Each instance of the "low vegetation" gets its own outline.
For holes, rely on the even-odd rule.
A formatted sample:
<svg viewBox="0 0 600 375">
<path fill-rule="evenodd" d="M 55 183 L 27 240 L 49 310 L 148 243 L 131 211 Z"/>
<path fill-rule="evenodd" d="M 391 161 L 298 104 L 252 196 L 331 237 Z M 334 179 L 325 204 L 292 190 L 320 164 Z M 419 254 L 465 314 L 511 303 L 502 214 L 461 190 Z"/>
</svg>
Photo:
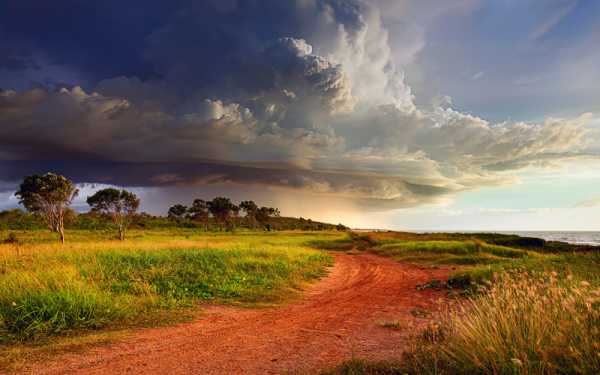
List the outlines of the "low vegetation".
<svg viewBox="0 0 600 375">
<path fill-rule="evenodd" d="M 328 242 L 314 243 L 327 249 L 336 251 L 366 251 L 400 261 L 435 267 L 446 267 L 454 271 L 445 286 L 468 291 L 480 284 L 493 278 L 495 274 L 510 270 L 554 271 L 563 275 L 568 274 L 579 280 L 584 280 L 600 287 L 600 248 L 589 246 L 581 247 L 576 245 L 548 243 L 542 240 L 536 242 L 540 247 L 531 247 L 532 241 L 520 241 L 513 236 L 490 234 L 463 234 L 415 234 L 391 232 L 363 234 L 350 233 L 347 237 Z M 514 243 L 528 243 L 528 246 L 517 247 Z M 513 244 L 512 246 L 492 244 L 486 241 L 498 243 Z M 550 244 L 552 252 L 543 246 Z M 441 283 L 434 283 L 436 287 L 442 286 Z M 565 249 L 557 252 L 558 248 Z"/>
<path fill-rule="evenodd" d="M 356 360 L 344 364 L 329 373 L 334 374 L 597 374 L 600 367 L 600 289 L 592 287 L 588 282 L 575 281 L 572 277 L 559 278 L 557 273 L 524 273 L 512 274 L 504 273 L 490 283 L 486 293 L 465 300 L 439 320 L 433 321 L 413 343 L 413 348 L 407 352 L 401 360 L 393 363 L 372 363 Z"/>
<path fill-rule="evenodd" d="M 129 228 L 141 230 L 163 230 L 192 229 L 207 232 L 219 231 L 219 227 L 215 219 L 209 216 L 205 221 L 192 219 L 184 216 L 180 221 L 163 216 L 152 215 L 145 213 L 138 213 L 130 216 Z M 276 216 L 265 219 L 262 225 L 255 228 L 259 231 L 285 231 L 289 230 L 310 231 L 329 231 L 333 230 L 346 231 L 348 228 L 341 224 L 335 225 L 304 218 Z M 70 230 L 100 231 L 110 233 L 114 238 L 118 229 L 110 216 L 95 212 L 78 213 L 67 209 L 64 220 L 65 229 Z M 0 231 L 18 232 L 45 229 L 45 225 L 40 216 L 17 209 L 0 211 Z M 235 218 L 235 231 L 241 231 L 253 230 L 254 222 L 244 216 Z"/>
<path fill-rule="evenodd" d="M 281 300 L 303 283 L 320 276 L 331 260 L 328 255 L 303 245 L 311 234 L 249 234 L 233 236 L 222 234 L 202 234 L 189 230 L 172 231 L 132 232 L 129 240 L 119 241 L 97 240 L 98 233 L 78 231 L 70 234 L 72 240 L 66 246 L 49 242 L 50 234 L 42 231 L 32 232 L 20 243 L 7 243 L 0 245 L 0 340 L 5 342 L 31 340 L 75 330 L 100 328 L 112 324 L 132 325 L 141 320 L 153 319 L 151 315 L 166 311 L 178 311 L 201 301 L 225 303 L 266 303 Z"/>
<path fill-rule="evenodd" d="M 418 288 L 447 289 L 454 294 L 467 295 L 458 299 L 453 307 L 439 317 L 432 317 L 432 322 L 413 342 L 413 348 L 394 363 L 370 363 L 357 359 L 343 364 L 330 372 L 336 374 L 595 374 L 600 372 L 600 252 L 598 248 L 516 239 L 512 236 L 485 234 L 456 235 L 452 234 L 436 234 L 376 233 L 365 235 L 354 234 L 331 242 L 330 249 L 346 251 L 367 251 L 384 256 L 429 267 L 447 267 L 455 270 L 447 283 L 435 280 Z M 382 323 L 385 327 L 394 328 L 394 321 Z"/>
<path fill-rule="evenodd" d="M 0 229 L 25 230 L 48 228 L 52 232 L 59 234 L 60 241 L 65 244 L 65 228 L 91 230 L 116 229 L 119 240 L 124 240 L 126 231 L 131 227 L 148 229 L 181 227 L 202 229 L 206 231 L 236 231 L 238 228 L 271 230 L 334 230 L 344 231 L 348 228 L 341 224 L 336 225 L 314 222 L 310 219 L 281 218 L 279 208 L 258 206 L 255 202 L 248 200 L 236 205 L 227 197 L 218 196 L 211 200 L 195 199 L 189 207 L 179 204 L 169 207 L 166 217 L 150 215 L 146 213 L 138 213 L 141 201 L 133 192 L 111 188 L 107 188 L 97 191 L 85 200 L 92 210 L 86 213 L 79 213 L 69 207 L 80 192 L 72 180 L 66 177 L 52 173 L 41 175 L 31 175 L 25 177 L 15 195 L 27 212 L 15 209 L 0 212 Z M 245 214 L 240 216 L 240 210 Z"/>
<path fill-rule="evenodd" d="M 435 362 L 415 361 L 429 366 L 423 369 L 433 373 L 435 367 L 444 368 L 450 373 L 572 373 L 596 373 L 600 368 L 600 290 L 583 281 L 575 281 L 571 278 L 558 278 L 556 273 L 526 273 L 512 274 L 504 273 L 491 283 L 489 290 L 481 296 L 469 299 L 432 329 L 439 331 L 440 344 L 435 349 Z"/>
<path fill-rule="evenodd" d="M 368 252 L 425 267 L 442 267 L 451 270 L 450 280 L 433 280 L 417 288 L 445 290 L 457 299 L 442 313 L 413 309 L 410 314 L 419 319 L 430 319 L 430 325 L 414 339 L 412 348 L 394 362 L 370 363 L 356 359 L 330 371 L 339 374 L 595 374 L 600 368 L 600 252 L 598 248 L 489 234 L 344 233 L 337 230 L 317 232 L 292 231 L 284 232 L 250 231 L 261 223 L 255 216 L 256 205 L 244 201 L 247 220 L 235 234 L 207 231 L 211 225 L 225 225 L 224 218 L 217 218 L 221 223 L 199 220 L 186 216 L 189 209 L 174 208 L 171 219 L 146 217 L 137 223 L 135 214 L 127 238 L 122 241 L 115 240 L 111 224 L 91 230 L 67 230 L 68 244 L 57 244 L 51 232 L 42 230 L 9 230 L 0 232 L 0 341 L 4 348 L 15 347 L 16 343 L 42 342 L 49 337 L 113 327 L 124 327 L 177 319 L 199 303 L 254 304 L 274 303 L 288 298 L 304 283 L 319 277 L 332 259 L 324 250 L 354 253 Z M 373 323 L 390 330 L 411 331 L 407 322 L 392 319 Z M 0 223 L 15 214 L 29 224 L 38 220 L 26 212 L 0 213 Z M 99 218 L 93 214 L 78 214 L 75 219 L 80 223 Z M 309 222 L 303 219 L 272 217 L 268 220 L 289 220 L 286 225 Z"/>
<path fill-rule="evenodd" d="M 406 328 L 406 323 L 403 322 L 399 320 L 393 320 L 389 321 L 382 321 L 378 324 L 382 327 L 394 330 L 402 330 Z"/>
</svg>

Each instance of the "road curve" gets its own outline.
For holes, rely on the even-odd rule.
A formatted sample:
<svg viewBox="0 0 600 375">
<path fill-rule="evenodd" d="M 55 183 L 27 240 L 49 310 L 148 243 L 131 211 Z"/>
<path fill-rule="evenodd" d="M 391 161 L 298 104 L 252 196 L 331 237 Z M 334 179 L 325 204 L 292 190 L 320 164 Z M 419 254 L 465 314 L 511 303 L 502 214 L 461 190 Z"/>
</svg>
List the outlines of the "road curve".
<svg viewBox="0 0 600 375">
<path fill-rule="evenodd" d="M 378 360 L 398 358 L 404 349 L 409 334 L 408 330 L 391 330 L 380 326 L 378 322 L 389 320 L 411 321 L 417 327 L 425 322 L 411 315 L 413 308 L 432 309 L 437 299 L 444 297 L 441 292 L 416 290 L 416 286 L 434 278 L 445 279 L 448 271 L 436 269 L 424 269 L 368 254 L 355 255 L 335 254 L 335 264 L 327 276 L 307 290 L 301 300 L 278 307 L 258 309 L 248 309 L 229 307 L 207 307 L 205 316 L 200 320 L 175 326 L 139 330 L 129 337 L 119 342 L 90 349 L 83 353 L 62 355 L 49 363 L 33 365 L 28 372 L 36 374 L 272 374 L 295 372 L 311 372 L 327 368 L 354 357 Z"/>
</svg>

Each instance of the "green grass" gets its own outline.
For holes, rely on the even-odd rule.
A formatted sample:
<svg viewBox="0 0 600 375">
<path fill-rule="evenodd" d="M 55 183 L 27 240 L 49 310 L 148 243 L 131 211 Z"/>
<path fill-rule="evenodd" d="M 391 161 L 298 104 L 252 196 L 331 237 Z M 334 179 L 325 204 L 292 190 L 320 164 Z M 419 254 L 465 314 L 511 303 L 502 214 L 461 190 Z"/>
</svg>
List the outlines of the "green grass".
<svg viewBox="0 0 600 375">
<path fill-rule="evenodd" d="M 55 347 L 73 348 L 93 341 L 84 338 L 98 334 L 103 341 L 111 328 L 150 325 L 176 321 L 187 314 L 200 302 L 251 305 L 278 303 L 294 296 L 302 285 L 319 277 L 333 259 L 321 250 L 356 252 L 366 251 L 427 267 L 445 267 L 453 270 L 449 283 L 428 283 L 432 287 L 485 288 L 485 293 L 477 293 L 459 301 L 460 310 L 452 310 L 415 339 L 413 348 L 395 363 L 368 363 L 356 359 L 331 371 L 342 374 L 482 374 L 486 373 L 511 374 L 598 373 L 599 363 L 600 253 L 593 249 L 552 243 L 549 249 L 534 240 L 482 235 L 478 239 L 464 235 L 389 233 L 362 235 L 331 232 L 203 233 L 181 227 L 162 230 L 131 230 L 125 242 L 115 241 L 113 231 L 68 230 L 66 245 L 61 246 L 49 231 L 12 231 L 20 241 L 0 245 L 0 343 L 0 357 L 12 358 L 0 363 L 13 363 L 38 350 L 27 345 L 52 341 Z M 390 329 L 402 329 L 402 322 L 391 321 L 379 323 Z M 437 316 L 414 308 L 412 315 L 433 319 Z M 507 271 L 526 277 L 496 278 Z M 0 240 L 9 234 L 0 233 Z M 56 337 L 65 339 L 56 344 Z"/>
<path fill-rule="evenodd" d="M 191 230 L 132 232 L 126 242 L 102 240 L 102 233 L 79 231 L 69 232 L 70 242 L 64 246 L 49 241 L 46 232 L 21 232 L 22 245 L 0 245 L 0 342 L 31 340 L 76 330 L 87 330 L 105 327 L 109 324 L 134 324 L 139 321 L 146 321 L 164 311 L 177 311 L 203 301 L 244 304 L 271 303 L 283 300 L 291 295 L 304 283 L 321 276 L 332 259 L 326 254 L 303 244 L 320 236 L 326 238 L 329 234 L 291 233 L 263 234 L 249 233 L 233 235 L 225 234 L 198 234 Z"/>
<path fill-rule="evenodd" d="M 454 270 L 446 286 L 477 293 L 465 293 L 471 297 L 458 299 L 442 318 L 431 315 L 432 322 L 420 335 L 415 337 L 406 354 L 394 362 L 374 363 L 357 359 L 347 362 L 326 373 L 331 374 L 542 374 L 600 374 L 600 253 L 598 249 L 551 242 L 549 250 L 532 239 L 505 238 L 492 235 L 479 235 L 492 241 L 517 244 L 523 247 L 511 247 L 488 243 L 478 238 L 457 239 L 457 235 L 416 235 L 405 233 L 370 233 L 371 246 L 364 250 L 383 256 L 428 267 L 448 267 Z M 349 236 L 346 240 L 346 249 L 357 249 L 354 238 Z M 431 282 L 420 287 L 443 287 L 441 282 Z M 341 239 L 336 245 L 341 248 Z"/>
<path fill-rule="evenodd" d="M 385 256 L 390 256 L 398 260 L 414 259 L 416 257 L 420 257 L 424 260 L 428 260 L 432 263 L 437 264 L 468 264 L 487 263 L 491 260 L 501 261 L 507 259 L 511 259 L 522 258 L 528 256 L 528 252 L 524 250 L 516 249 L 484 243 L 477 241 L 387 241 L 373 247 L 371 251 L 377 254 Z"/>
<path fill-rule="evenodd" d="M 600 253 L 582 252 L 584 253 L 547 254 L 541 255 L 534 252 L 528 256 L 521 259 L 505 261 L 490 265 L 480 265 L 472 267 L 467 267 L 453 273 L 449 281 L 451 285 L 463 287 L 476 286 L 485 282 L 493 279 L 494 275 L 507 271 L 515 270 L 526 271 L 545 271 L 549 272 L 554 271 L 563 276 L 570 275 L 577 280 L 590 282 L 594 286 L 600 286 Z"/>
<path fill-rule="evenodd" d="M 441 321 L 438 330 L 443 332 L 438 336 L 442 338 L 434 349 L 441 367 L 446 369 L 445 373 L 513 373 L 542 374 L 546 373 L 593 374 L 600 370 L 600 291 L 586 282 L 577 281 L 572 278 L 560 278 L 557 273 L 527 273 L 504 274 L 494 281 L 487 293 L 467 301 Z M 432 362 L 428 368 L 433 369 Z"/>
<path fill-rule="evenodd" d="M 562 278 L 556 273 L 529 273 L 503 274 L 491 286 L 487 293 L 467 299 L 437 321 L 433 321 L 414 341 L 403 357 L 394 362 L 374 363 L 354 359 L 337 367 L 327 374 L 441 374 L 598 374 L 600 370 L 600 288 L 595 288 L 586 282 L 577 281 L 573 278 Z"/>
<path fill-rule="evenodd" d="M 465 289 L 492 279 L 494 275 L 504 271 L 513 270 L 556 271 L 562 274 L 569 274 L 580 280 L 585 280 L 596 286 L 600 286 L 600 251 L 573 251 L 581 248 L 575 246 L 570 248 L 565 244 L 560 246 L 552 244 L 553 249 L 562 248 L 563 252 L 509 247 L 488 243 L 476 238 L 456 240 L 456 236 L 449 236 L 446 240 L 443 233 L 429 236 L 387 233 L 373 233 L 367 241 L 363 234 L 357 242 L 356 236 L 349 236 L 345 239 L 337 239 L 334 246 L 339 249 L 357 249 L 361 247 L 366 251 L 400 261 L 429 266 L 446 266 L 454 270 L 448 282 L 450 286 Z M 498 240 L 495 236 L 479 235 L 485 238 L 489 237 L 494 240 Z M 510 238 L 513 243 L 523 242 Z M 371 245 L 365 248 L 365 242 Z"/>
</svg>

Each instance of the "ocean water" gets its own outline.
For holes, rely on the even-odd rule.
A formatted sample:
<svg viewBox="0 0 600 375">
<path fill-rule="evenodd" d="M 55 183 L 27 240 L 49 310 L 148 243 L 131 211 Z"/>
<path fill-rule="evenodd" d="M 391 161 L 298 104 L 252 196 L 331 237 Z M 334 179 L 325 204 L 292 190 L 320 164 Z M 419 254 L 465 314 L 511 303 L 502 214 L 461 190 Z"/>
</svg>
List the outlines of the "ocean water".
<svg viewBox="0 0 600 375">
<path fill-rule="evenodd" d="M 479 230 L 405 230 L 409 232 L 420 233 L 489 233 L 510 234 L 514 234 L 525 237 L 530 237 L 541 238 L 547 241 L 557 241 L 575 244 L 580 244 L 600 246 L 600 232 L 596 231 L 501 231 Z M 352 229 L 355 231 L 361 232 L 382 231 L 388 231 L 385 229 Z"/>
<path fill-rule="evenodd" d="M 576 244 L 600 245 L 600 232 L 584 231 L 522 231 L 508 232 L 502 231 L 497 233 L 510 234 L 514 234 L 522 236 L 541 238 L 550 241 L 558 241 Z"/>
<path fill-rule="evenodd" d="M 530 237 L 541 238 L 548 241 L 558 241 L 576 244 L 582 244 L 600 246 L 600 232 L 588 231 L 491 231 L 487 230 L 473 231 L 466 230 L 462 231 L 443 231 L 435 230 L 429 231 L 423 230 L 413 231 L 419 233 L 479 233 L 489 233 L 510 234 L 514 234 L 525 237 Z"/>
</svg>

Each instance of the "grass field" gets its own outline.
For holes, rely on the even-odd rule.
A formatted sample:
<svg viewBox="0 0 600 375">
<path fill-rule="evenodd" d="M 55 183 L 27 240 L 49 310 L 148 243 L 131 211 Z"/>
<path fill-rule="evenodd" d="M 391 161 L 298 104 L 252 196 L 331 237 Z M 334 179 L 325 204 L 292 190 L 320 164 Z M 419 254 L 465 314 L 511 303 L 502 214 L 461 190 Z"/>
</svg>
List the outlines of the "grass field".
<svg viewBox="0 0 600 375">
<path fill-rule="evenodd" d="M 600 289 L 591 287 L 588 283 L 568 279 L 562 280 L 553 273 L 520 273 L 512 275 L 506 274 L 495 280 L 486 293 L 462 301 L 428 326 L 412 343 L 412 347 L 400 358 L 393 362 L 375 363 L 355 359 L 325 373 L 350 375 L 437 374 L 598 374 L 600 369 Z"/>
<path fill-rule="evenodd" d="M 67 234 L 69 241 L 65 246 L 55 243 L 55 238 L 45 231 L 18 232 L 19 244 L 0 244 L 0 341 L 7 342 L 33 340 L 74 330 L 102 328 L 110 324 L 133 325 L 140 321 L 151 321 L 155 315 L 164 318 L 165 311 L 176 313 L 201 301 L 253 304 L 282 301 L 304 283 L 320 276 L 331 261 L 329 255 L 304 245 L 316 236 L 304 233 L 244 234 L 203 234 L 197 231 L 176 229 L 150 232 L 131 231 L 126 242 L 107 240 L 103 232 L 74 231 Z M 320 239 L 337 234 L 318 234 Z"/>
<path fill-rule="evenodd" d="M 535 250 L 490 244 L 477 237 L 457 239 L 455 235 L 436 234 L 431 236 L 384 233 L 355 236 L 330 242 L 329 249 L 348 251 L 364 250 L 400 261 L 413 263 L 429 267 L 449 267 L 454 270 L 447 284 L 434 282 L 430 286 L 468 293 L 469 298 L 461 297 L 435 320 L 420 336 L 414 337 L 413 346 L 403 357 L 392 363 L 370 363 L 356 359 L 325 373 L 354 375 L 363 374 L 596 374 L 600 372 L 600 254 L 598 250 L 574 251 L 568 245 L 551 244 L 552 252 L 540 247 Z"/>
<path fill-rule="evenodd" d="M 563 251 L 554 251 L 556 244 L 550 244 L 553 251 L 548 251 L 544 248 L 524 248 L 492 244 L 484 241 L 476 235 L 461 238 L 453 234 L 416 235 L 401 233 L 385 232 L 387 233 L 373 233 L 366 235 L 352 235 L 345 238 L 316 242 L 315 246 L 337 251 L 357 250 L 370 252 L 382 256 L 390 257 L 398 261 L 434 267 L 450 267 L 453 271 L 448 285 L 460 288 L 476 287 L 491 279 L 500 272 L 513 270 L 558 272 L 563 276 L 569 275 L 577 280 L 589 282 L 593 286 L 600 287 L 600 250 L 577 251 L 576 245 L 571 248 L 563 244 L 559 248 Z M 490 234 L 484 234 L 482 238 L 494 239 Z"/>
<path fill-rule="evenodd" d="M 191 229 L 173 228 L 163 230 L 131 231 L 124 242 L 113 240 L 113 232 L 76 230 L 67 232 L 67 245 L 58 245 L 54 236 L 46 231 L 14 231 L 19 242 L 0 244 L 0 359 L 0 366 L 6 366 L 39 350 L 71 350 L 87 343 L 99 343 L 123 328 L 171 323 L 187 317 L 199 303 L 243 304 L 252 306 L 282 302 L 294 297 L 301 286 L 321 276 L 333 258 L 325 251 L 367 252 L 426 267 L 443 267 L 452 270 L 448 283 L 434 282 L 422 287 L 448 288 L 449 295 L 458 297 L 424 332 L 414 339 L 412 349 L 393 363 L 367 363 L 357 359 L 330 371 L 337 374 L 533 374 L 596 373 L 600 368 L 600 255 L 597 250 L 560 244 L 544 244 L 534 240 L 488 235 L 423 235 L 399 233 L 348 234 L 337 232 L 206 233 Z M 403 330 L 402 322 L 373 322 L 387 329 Z"/>
</svg>

